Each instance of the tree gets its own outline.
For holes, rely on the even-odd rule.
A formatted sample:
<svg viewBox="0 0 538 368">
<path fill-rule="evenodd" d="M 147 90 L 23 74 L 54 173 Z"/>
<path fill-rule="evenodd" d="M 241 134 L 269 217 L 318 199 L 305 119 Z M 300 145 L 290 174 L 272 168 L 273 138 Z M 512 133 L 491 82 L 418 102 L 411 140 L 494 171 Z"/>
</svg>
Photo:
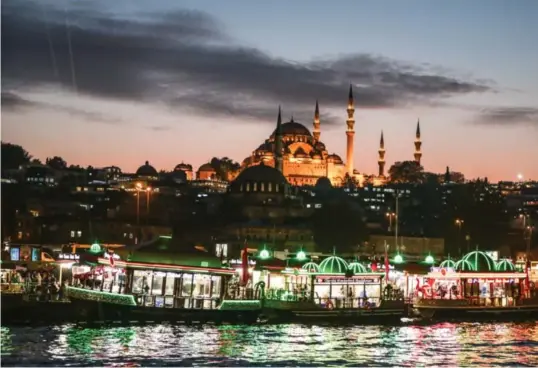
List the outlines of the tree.
<svg viewBox="0 0 538 368">
<path fill-rule="evenodd" d="M 32 157 L 22 146 L 9 143 L 1 142 L 1 159 L 2 169 L 18 169 L 22 165 L 29 164 Z"/>
<path fill-rule="evenodd" d="M 339 200 L 323 203 L 321 209 L 316 210 L 311 219 L 311 224 L 314 237 L 318 250 L 327 253 L 333 252 L 333 248 L 339 253 L 356 251 L 360 243 L 368 238 L 366 228 L 361 211 L 349 200 Z"/>
<path fill-rule="evenodd" d="M 397 162 L 391 166 L 389 170 L 390 180 L 391 183 L 422 183 L 424 180 L 424 173 L 423 168 L 420 164 L 415 161 L 405 161 L 401 162 Z"/>
<path fill-rule="evenodd" d="M 46 159 L 46 165 L 54 169 L 59 170 L 63 170 L 67 168 L 67 164 L 65 160 L 58 156 L 54 156 L 54 157 Z"/>
<path fill-rule="evenodd" d="M 227 157 L 220 158 L 214 157 L 210 160 L 211 166 L 215 169 L 217 177 L 222 180 L 228 180 L 232 177 L 233 173 L 240 169 L 240 164 Z"/>
</svg>

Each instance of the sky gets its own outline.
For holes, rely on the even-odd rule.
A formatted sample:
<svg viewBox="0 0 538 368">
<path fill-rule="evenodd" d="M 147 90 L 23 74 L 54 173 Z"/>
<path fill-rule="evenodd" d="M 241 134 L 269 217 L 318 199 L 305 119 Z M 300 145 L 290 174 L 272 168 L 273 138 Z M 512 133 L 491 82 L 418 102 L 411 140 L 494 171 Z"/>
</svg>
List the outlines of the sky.
<svg viewBox="0 0 538 368">
<path fill-rule="evenodd" d="M 292 116 L 311 130 L 315 104 L 319 100 L 321 116 L 321 138 L 329 151 L 345 157 L 347 92 L 352 83 L 356 99 L 354 168 L 365 174 L 376 173 L 379 136 L 384 132 L 387 165 L 413 158 L 415 126 L 420 118 L 424 170 L 441 173 L 449 166 L 451 170 L 463 172 L 467 178 L 487 177 L 491 180 L 515 180 L 518 174 L 538 180 L 538 28 L 538 2 L 534 0 L 460 0 L 296 1 L 274 0 L 269 2 L 205 0 L 79 0 L 2 0 L 2 141 L 21 145 L 40 160 L 58 155 L 71 164 L 96 167 L 115 165 L 130 173 L 147 160 L 159 170 L 171 170 L 182 161 L 197 167 L 215 157 L 227 156 L 242 163 L 275 129 L 279 104 L 287 121 Z"/>
</svg>

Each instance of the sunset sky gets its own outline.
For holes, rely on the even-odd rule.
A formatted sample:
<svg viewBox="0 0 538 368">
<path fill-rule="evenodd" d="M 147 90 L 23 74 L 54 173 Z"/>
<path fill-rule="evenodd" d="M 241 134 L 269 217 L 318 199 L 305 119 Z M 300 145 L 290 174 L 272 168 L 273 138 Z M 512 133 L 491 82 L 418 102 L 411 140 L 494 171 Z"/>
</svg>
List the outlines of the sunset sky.
<svg viewBox="0 0 538 368">
<path fill-rule="evenodd" d="M 486 176 L 492 180 L 515 180 L 519 172 L 529 179 L 538 179 L 538 0 L 365 1 L 357 0 L 320 1 L 182 0 L 47 1 L 2 0 L 2 140 L 22 145 L 35 157 L 61 156 L 70 164 L 101 166 L 118 165 L 125 171 L 133 171 L 147 160 L 158 169 L 170 170 L 183 160 L 196 168 L 214 156 L 227 156 L 241 162 L 273 132 L 279 104 L 287 121 L 292 116 L 311 130 L 315 101 L 319 99 L 321 114 L 321 139 L 329 150 L 345 157 L 345 125 L 348 85 L 354 84 L 356 105 L 355 168 L 361 172 L 376 173 L 380 132 L 384 131 L 387 164 L 412 159 L 415 124 L 420 117 L 423 143 L 423 165 L 426 171 L 444 172 L 446 165 L 470 178 Z"/>
</svg>

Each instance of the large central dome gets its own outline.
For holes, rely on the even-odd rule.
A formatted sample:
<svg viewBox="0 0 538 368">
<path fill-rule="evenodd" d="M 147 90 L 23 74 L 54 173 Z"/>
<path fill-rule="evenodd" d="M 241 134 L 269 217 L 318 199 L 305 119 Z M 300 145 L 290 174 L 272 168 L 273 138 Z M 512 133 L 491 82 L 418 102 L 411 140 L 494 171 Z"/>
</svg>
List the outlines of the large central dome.
<svg viewBox="0 0 538 368">
<path fill-rule="evenodd" d="M 303 125 L 292 120 L 289 122 L 285 123 L 281 125 L 282 134 L 283 136 L 290 135 L 302 135 L 310 137 L 312 136 L 309 130 Z M 272 133 L 271 138 L 273 138 L 276 134 L 276 128 L 275 131 Z"/>
</svg>

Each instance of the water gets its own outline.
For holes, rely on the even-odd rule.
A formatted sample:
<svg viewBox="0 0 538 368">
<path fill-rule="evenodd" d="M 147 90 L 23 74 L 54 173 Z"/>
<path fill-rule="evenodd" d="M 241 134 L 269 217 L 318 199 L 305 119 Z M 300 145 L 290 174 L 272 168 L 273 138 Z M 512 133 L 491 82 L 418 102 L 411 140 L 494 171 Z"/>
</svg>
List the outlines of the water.
<svg viewBox="0 0 538 368">
<path fill-rule="evenodd" d="M 484 324 L 474 323 L 391 326 L 350 326 L 344 327 L 304 325 L 232 325 L 214 326 L 146 325 L 141 326 L 88 328 L 66 325 L 36 328 L 24 327 L 1 327 L 2 366 L 37 366 L 50 365 L 73 366 L 89 365 L 122 366 L 363 366 L 483 366 L 538 366 L 538 323 L 528 323 L 508 323 Z"/>
</svg>

